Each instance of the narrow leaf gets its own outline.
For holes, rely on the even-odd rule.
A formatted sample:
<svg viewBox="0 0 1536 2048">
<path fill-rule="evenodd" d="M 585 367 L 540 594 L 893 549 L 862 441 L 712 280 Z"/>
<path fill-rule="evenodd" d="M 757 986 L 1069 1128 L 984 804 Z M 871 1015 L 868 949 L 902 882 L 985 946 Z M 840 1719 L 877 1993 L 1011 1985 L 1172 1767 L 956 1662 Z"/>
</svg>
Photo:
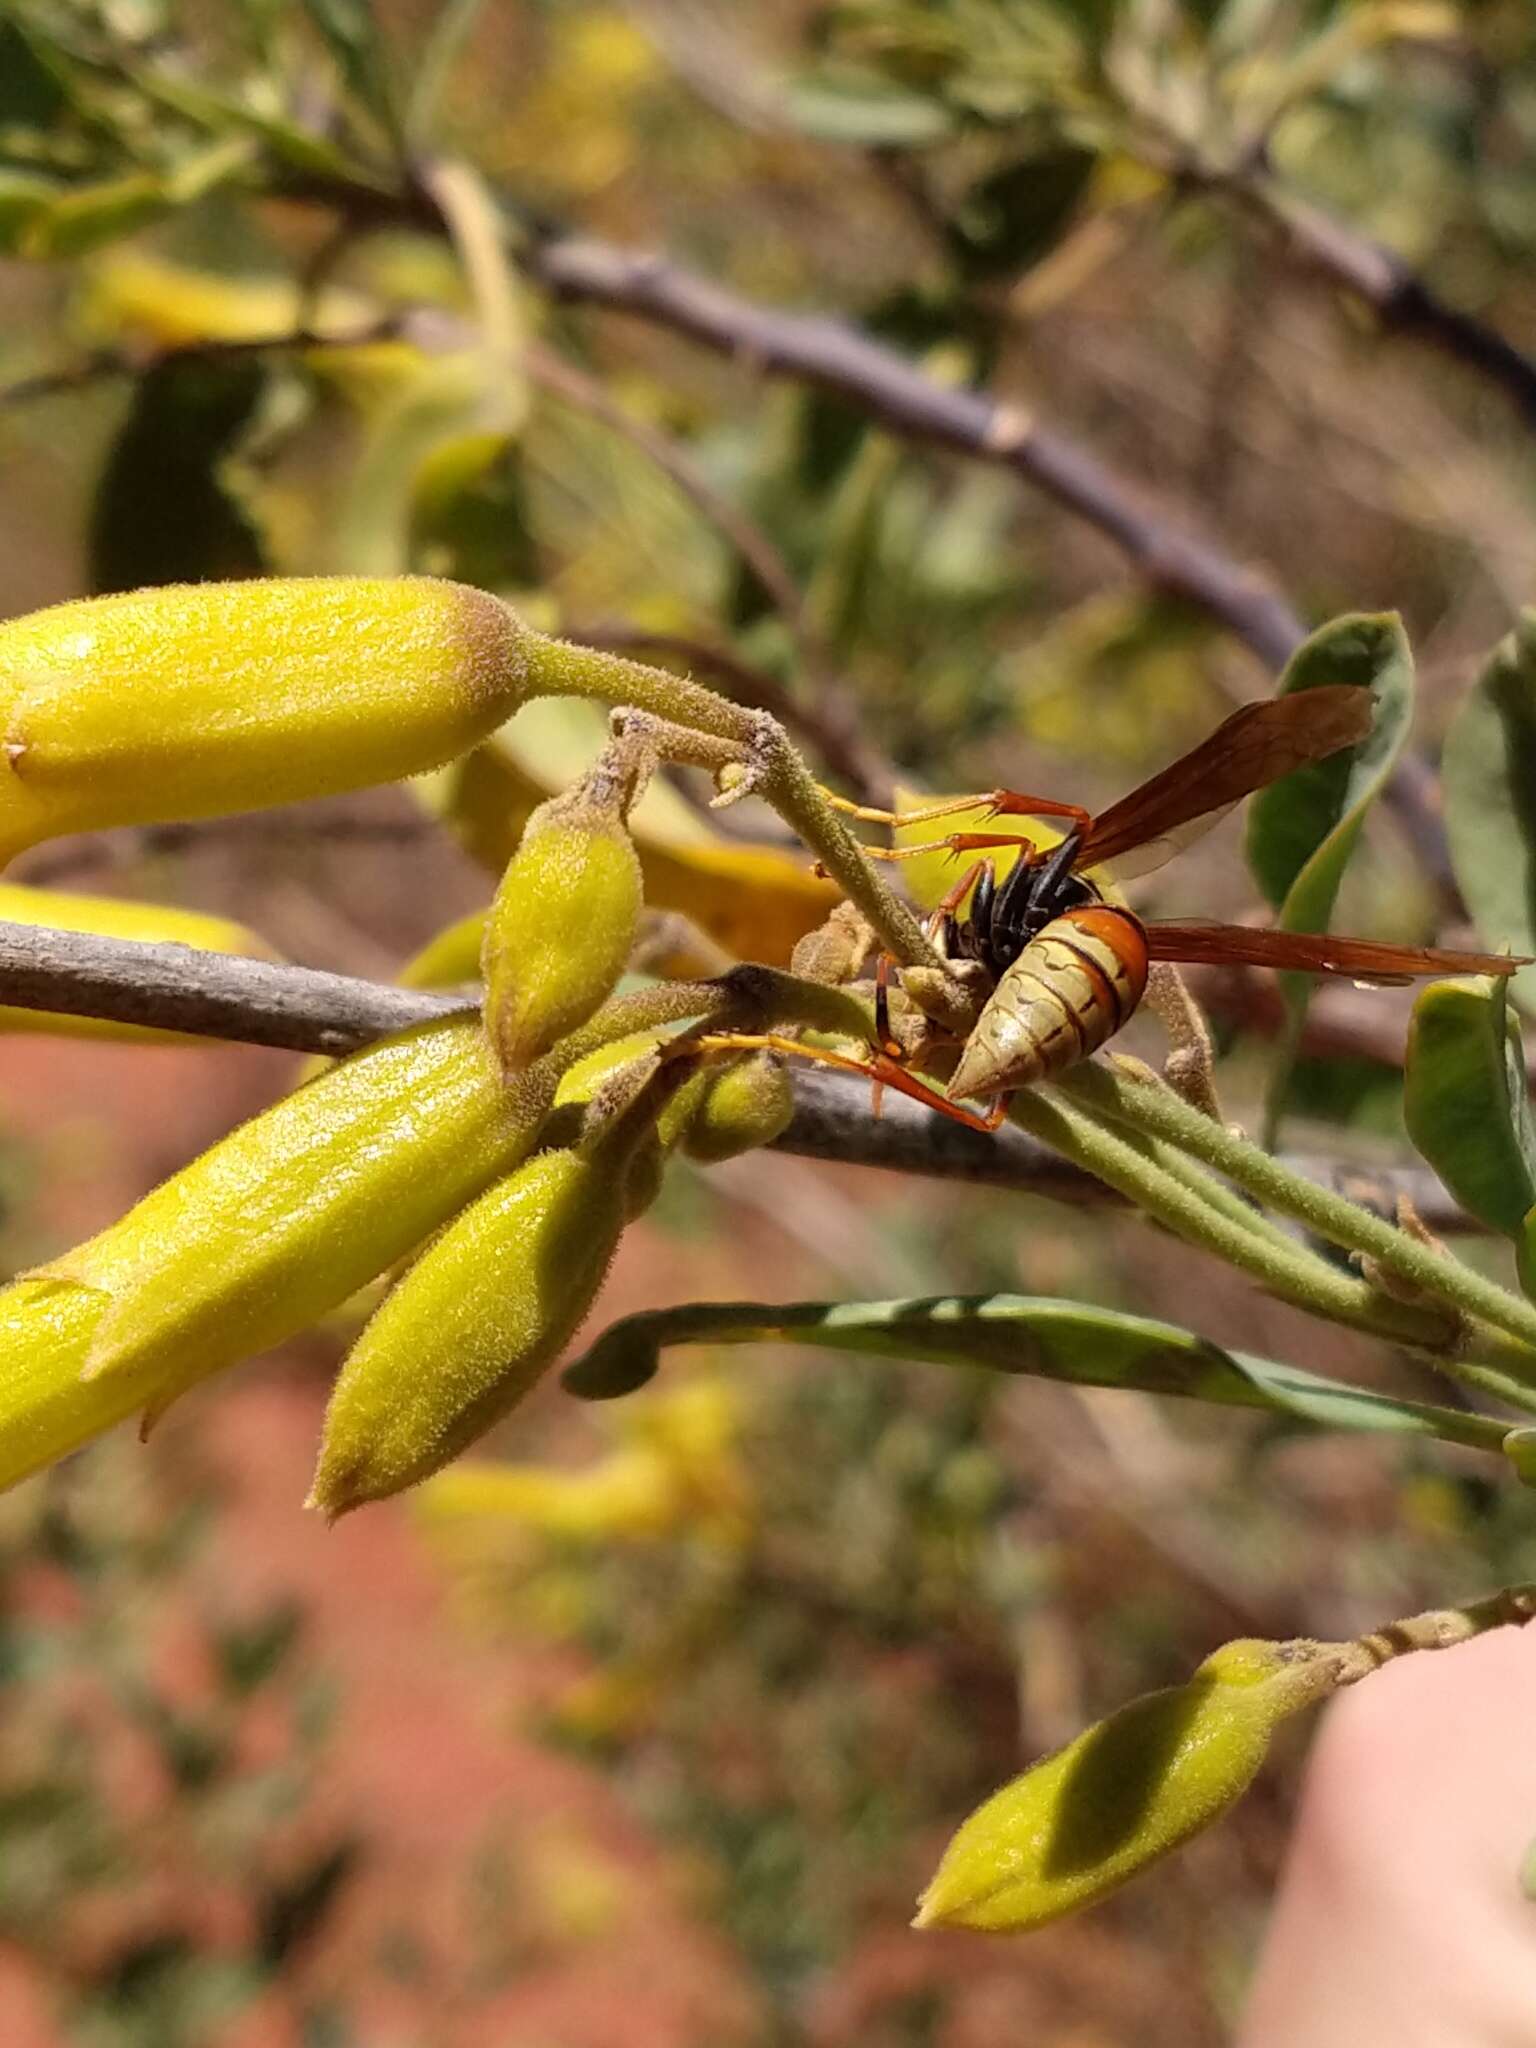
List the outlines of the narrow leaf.
<svg viewBox="0 0 1536 2048">
<path fill-rule="evenodd" d="M 1370 804 L 1379 793 L 1406 738 L 1413 708 L 1413 662 L 1402 624 L 1395 614 L 1350 614 L 1319 629 L 1295 654 L 1280 680 L 1280 694 L 1341 682 L 1372 689 L 1378 704 L 1372 732 L 1360 744 L 1291 774 L 1252 798 L 1248 818 L 1248 857 L 1257 881 L 1287 930 L 1315 932 L 1327 929 L 1337 891 Z"/>
<path fill-rule="evenodd" d="M 1319 629 L 1293 656 L 1278 686 L 1282 694 L 1330 683 L 1352 683 L 1372 690 L 1377 704 L 1373 729 L 1361 743 L 1293 773 L 1255 796 L 1249 808 L 1247 849 L 1250 865 L 1283 930 L 1316 934 L 1328 930 L 1337 895 L 1369 809 L 1385 785 L 1410 728 L 1413 696 L 1413 661 L 1402 625 L 1396 614 L 1348 614 Z M 1279 976 L 1290 1024 L 1271 1081 L 1267 1121 L 1267 1139 L 1273 1143 L 1313 982 L 1301 974 Z"/>
<path fill-rule="evenodd" d="M 1442 761 L 1447 836 L 1457 879 L 1481 932 L 1492 942 L 1522 953 L 1536 953 L 1536 611 L 1527 610 L 1493 655 L 1450 727 Z M 1536 1008 L 1536 967 L 1523 969 L 1510 983 L 1516 999 L 1525 1009 Z"/>
<path fill-rule="evenodd" d="M 103 465 L 92 508 L 89 541 L 90 587 L 97 592 L 126 591 L 148 586 L 261 574 L 266 565 L 255 529 L 222 483 L 221 464 L 236 448 L 257 411 L 266 380 L 266 370 L 253 359 L 221 362 L 189 355 L 165 361 L 138 380 L 131 406 Z"/>
<path fill-rule="evenodd" d="M 302 0 L 303 9 L 327 46 L 347 86 L 361 106 L 376 119 L 388 137 L 398 145 L 402 133 L 382 36 L 371 0 Z"/>
<path fill-rule="evenodd" d="M 790 1342 L 878 1356 L 964 1365 L 1085 1385 L 1123 1388 L 1271 1411 L 1319 1427 L 1428 1436 L 1499 1451 L 1508 1427 L 1496 1421 L 1347 1385 L 1283 1364 L 1224 1349 L 1180 1327 L 1100 1307 L 1040 1297 L 1000 1294 L 839 1304 L 804 1302 L 784 1304 L 710 1303 L 632 1315 L 613 1324 L 564 1374 L 566 1389 L 585 1398 L 605 1398 L 644 1382 L 644 1365 L 669 1344 Z"/>
<path fill-rule="evenodd" d="M 1526 1215 L 1536 1203 L 1536 1130 L 1532 1126 L 1520 1033 L 1507 1011 L 1504 982 L 1493 978 L 1433 984 L 1415 1003 L 1406 1056 L 1404 1114 L 1412 1141 L 1467 1212 L 1516 1242 L 1523 1239 Z"/>
</svg>

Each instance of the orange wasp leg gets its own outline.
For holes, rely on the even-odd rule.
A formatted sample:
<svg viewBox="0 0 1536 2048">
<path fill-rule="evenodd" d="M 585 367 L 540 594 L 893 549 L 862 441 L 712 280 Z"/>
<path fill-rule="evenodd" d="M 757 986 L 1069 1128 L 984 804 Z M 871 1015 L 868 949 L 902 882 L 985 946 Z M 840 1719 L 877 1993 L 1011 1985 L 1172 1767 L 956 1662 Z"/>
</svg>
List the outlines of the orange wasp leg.
<svg viewBox="0 0 1536 2048">
<path fill-rule="evenodd" d="M 1028 836 L 1016 833 L 978 833 L 952 833 L 944 838 L 896 848 L 865 847 L 864 851 L 872 859 L 894 863 L 937 852 L 947 852 L 951 858 L 966 852 L 983 849 L 1015 849 L 1025 858 L 1034 856 L 1037 851 L 1036 842 Z"/>
<path fill-rule="evenodd" d="M 862 1060 L 775 1034 L 712 1033 L 688 1041 L 688 1051 L 735 1050 L 770 1050 L 841 1068 L 892 1088 L 974 1130 L 990 1135 L 998 1128 L 1006 1112 L 1006 1102 L 1000 1099 L 985 1119 L 965 1109 L 939 1091 L 910 1074 L 885 1052 L 877 1052 L 871 1060 Z"/>
<path fill-rule="evenodd" d="M 946 800 L 900 812 L 860 805 L 822 787 L 819 792 L 833 808 L 863 821 L 895 827 L 928 822 L 970 810 L 986 809 L 991 816 L 1031 815 L 1041 817 L 1059 817 L 1072 820 L 1076 829 L 1086 832 L 1092 821 L 1092 814 L 1082 807 L 1002 788 Z"/>
<path fill-rule="evenodd" d="M 940 899 L 926 919 L 924 927 L 926 935 L 932 938 L 938 934 L 947 918 L 955 914 L 975 884 L 986 874 L 995 884 L 995 862 L 979 860 L 971 865 L 956 884 Z"/>
</svg>

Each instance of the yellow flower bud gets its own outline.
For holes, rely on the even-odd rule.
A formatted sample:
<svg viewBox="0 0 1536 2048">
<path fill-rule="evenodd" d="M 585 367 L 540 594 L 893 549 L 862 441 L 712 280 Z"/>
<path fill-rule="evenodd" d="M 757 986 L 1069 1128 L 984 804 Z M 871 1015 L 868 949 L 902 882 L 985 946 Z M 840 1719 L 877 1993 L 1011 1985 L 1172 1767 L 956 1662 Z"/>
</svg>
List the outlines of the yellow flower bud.
<svg viewBox="0 0 1536 2048">
<path fill-rule="evenodd" d="M 598 792 L 596 775 L 574 791 L 536 809 L 506 870 L 486 922 L 483 955 L 486 1026 L 506 1071 L 515 1073 L 588 1019 L 610 994 L 626 967 L 644 902 L 640 864 L 623 820 L 627 801 Z"/>
<path fill-rule="evenodd" d="M 279 579 L 169 587 L 74 601 L 0 624 L 0 860 L 57 833 L 157 820 L 201 818 L 388 781 L 438 765 L 482 739 L 518 707 L 525 679 L 524 628 L 498 599 L 453 582 L 407 577 Z"/>
<path fill-rule="evenodd" d="M 572 1149 L 539 1153 L 465 1210 L 421 1255 L 369 1323 L 342 1369 L 331 1397 L 311 1499 L 329 1518 L 400 1491 L 442 1467 L 517 1404 L 556 1359 L 587 1313 L 614 1253 L 625 1221 L 624 1179 L 610 1154 L 602 1147 L 591 1159 Z"/>
<path fill-rule="evenodd" d="M 757 1052 L 718 1073 L 704 1077 L 707 1084 L 681 1134 L 682 1150 L 691 1158 L 704 1163 L 717 1163 L 772 1142 L 788 1125 L 794 1110 L 793 1086 L 783 1062 L 770 1052 Z"/>
<path fill-rule="evenodd" d="M 1131 1702 L 997 1792 L 961 1824 L 921 1900 L 915 1926 L 961 1926 L 988 1931 L 1029 1929 L 1096 1901 L 1219 1817 L 1253 1781 L 1279 1722 L 1334 1688 L 1338 1664 L 1320 1645 L 1271 1643 L 1244 1639 L 1216 1651 L 1187 1683 Z"/>
<path fill-rule="evenodd" d="M 277 957 L 264 940 L 247 928 L 232 921 L 184 909 L 119 899 L 72 894 L 0 881 L 0 921 L 149 942 L 173 942 L 205 950 L 269 959 Z M 193 1035 L 103 1019 L 0 1005 L 0 1032 L 46 1033 L 145 1044 L 209 1045 L 215 1042 Z"/>
<path fill-rule="evenodd" d="M 8 1486 L 47 1466 L 135 1411 L 140 1397 L 138 1388 L 100 1387 L 83 1379 L 82 1365 L 97 1325 L 110 1304 L 107 1297 L 87 1288 L 23 1279 L 0 1291 L 0 1486 Z"/>
<path fill-rule="evenodd" d="M 87 1372 L 182 1389 L 208 1374 L 298 1332 L 403 1256 L 524 1155 L 546 1110 L 553 1082 L 507 1091 L 473 1015 L 404 1032 L 345 1060 L 241 1126 L 142 1200 L 115 1225 L 40 1269 L 36 1276 L 88 1285 L 109 1298 L 90 1348 Z"/>
</svg>

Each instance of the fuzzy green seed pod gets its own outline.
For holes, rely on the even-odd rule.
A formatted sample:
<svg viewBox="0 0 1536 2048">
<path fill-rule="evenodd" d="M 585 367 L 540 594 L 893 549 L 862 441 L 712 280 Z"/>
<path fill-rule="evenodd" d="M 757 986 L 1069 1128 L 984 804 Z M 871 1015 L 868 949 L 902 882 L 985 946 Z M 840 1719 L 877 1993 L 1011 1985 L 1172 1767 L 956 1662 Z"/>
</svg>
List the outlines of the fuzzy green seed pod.
<svg viewBox="0 0 1536 2048">
<path fill-rule="evenodd" d="M 1339 1665 L 1324 1647 L 1243 1639 L 1212 1653 L 1189 1682 L 1133 1701 L 1000 1790 L 965 1821 L 948 1846 L 919 1907 L 915 1926 L 962 1926 L 989 1931 L 1029 1929 L 1094 1902 L 1218 1818 L 1251 1784 L 1280 1721 L 1334 1689 Z"/>
<path fill-rule="evenodd" d="M 602 1154 L 590 1160 L 572 1149 L 539 1153 L 467 1209 L 430 1245 L 373 1317 L 342 1368 L 329 1405 L 311 1500 L 329 1519 L 412 1486 L 445 1464 L 521 1401 L 563 1349 L 587 1312 L 610 1263 L 625 1221 L 624 1178 Z"/>
<path fill-rule="evenodd" d="M 439 579 L 332 577 L 260 580 L 169 587 L 70 602 L 0 624 L 0 863 L 27 846 L 60 833 L 160 820 L 194 819 L 332 793 L 418 773 L 446 761 L 486 736 L 520 705 L 526 681 L 526 631 L 506 607 L 482 591 Z"/>
<path fill-rule="evenodd" d="M 681 1148 L 688 1157 L 703 1163 L 718 1163 L 772 1142 L 786 1129 L 794 1110 L 793 1086 L 783 1061 L 770 1052 L 758 1052 L 705 1079 L 706 1084 L 681 1134 Z"/>
<path fill-rule="evenodd" d="M 522 1157 L 534 1141 L 554 1084 L 507 1091 L 473 1015 L 403 1032 L 342 1062 L 241 1126 L 142 1200 L 116 1224 L 29 1276 L 90 1287 L 107 1301 L 86 1361 L 88 1374 L 123 1378 L 147 1402 L 298 1332 L 395 1262 Z"/>
<path fill-rule="evenodd" d="M 629 797 L 597 770 L 583 785 L 540 806 L 531 816 L 487 915 L 483 947 L 486 1027 L 506 1072 L 518 1072 L 589 1018 L 614 989 L 629 959 L 644 902 L 640 863 L 624 822 Z"/>
<path fill-rule="evenodd" d="M 686 1064 L 653 1057 L 638 1075 L 622 1068 L 588 1106 L 581 1145 L 542 1150 L 475 1202 L 430 1243 L 375 1314 L 341 1370 L 328 1409 L 310 1502 L 332 1519 L 365 1503 L 395 1494 L 438 1470 L 520 1402 L 558 1357 L 579 1327 L 599 1290 L 630 1213 L 634 1161 L 655 1141 L 656 1119 L 690 1073 Z"/>
</svg>

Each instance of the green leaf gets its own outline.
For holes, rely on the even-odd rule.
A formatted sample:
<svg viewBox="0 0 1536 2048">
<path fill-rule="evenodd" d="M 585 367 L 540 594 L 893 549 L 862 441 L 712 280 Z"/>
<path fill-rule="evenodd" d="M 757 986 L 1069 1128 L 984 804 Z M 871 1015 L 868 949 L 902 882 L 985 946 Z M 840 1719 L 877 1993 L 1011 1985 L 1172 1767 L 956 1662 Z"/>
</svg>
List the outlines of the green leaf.
<svg viewBox="0 0 1536 2048">
<path fill-rule="evenodd" d="M 446 83 L 472 34 L 484 6 L 484 0 L 441 0 L 439 10 L 415 55 L 405 118 L 405 129 L 414 146 L 421 147 L 430 136 Z"/>
<path fill-rule="evenodd" d="M 1035 264 L 1057 244 L 1077 213 L 1099 159 L 1095 151 L 1065 147 L 1026 156 L 989 173 L 967 192 L 949 229 L 948 239 L 960 267 L 971 282 L 1015 274 Z"/>
<path fill-rule="evenodd" d="M 1536 1487 L 1536 1427 L 1518 1426 L 1509 1430 L 1503 1442 L 1503 1451 L 1518 1479 L 1527 1486 Z"/>
<path fill-rule="evenodd" d="M 302 0 L 303 9 L 327 46 L 349 90 L 398 147 L 402 134 L 384 43 L 371 0 Z"/>
<path fill-rule="evenodd" d="M 12 245 L 18 254 L 36 261 L 74 258 L 129 235 L 178 208 L 193 203 L 244 168 L 253 147 L 244 137 L 227 137 L 212 145 L 192 152 L 164 172 L 133 171 L 114 178 L 56 189 L 45 205 L 35 208 L 13 232 Z"/>
<path fill-rule="evenodd" d="M 497 464 L 508 452 L 525 419 L 526 391 L 500 352 L 473 347 L 430 358 L 373 421 L 338 508 L 330 540 L 327 566 L 347 573 L 394 574 L 416 565 L 413 548 L 419 541 L 430 559 L 442 564 L 451 557 L 432 550 L 484 547 L 484 520 L 476 534 L 474 514 L 460 501 L 465 524 L 456 528 L 448 510 L 456 495 L 482 485 L 495 501 Z M 525 538 L 510 522 L 516 503 L 509 496 L 503 582 L 528 555 Z M 504 473 L 515 493 L 515 472 Z"/>
<path fill-rule="evenodd" d="M 14 244 L 17 253 L 35 261 L 75 257 L 129 235 L 171 210 L 172 202 L 162 178 L 150 172 L 135 172 L 113 179 L 67 188 L 30 218 Z"/>
<path fill-rule="evenodd" d="M 384 189 L 375 172 L 363 165 L 337 143 L 286 115 L 199 83 L 140 67 L 128 69 L 130 79 L 146 96 L 217 135 L 227 137 L 232 128 L 268 146 L 276 157 L 300 171 Z"/>
<path fill-rule="evenodd" d="M 56 76 L 42 61 L 18 23 L 0 19 L 0 154 L 10 154 L 10 139 L 18 130 L 39 136 L 49 129 L 66 107 L 66 96 Z"/>
<path fill-rule="evenodd" d="M 1340 885 L 1369 809 L 1385 785 L 1408 734 L 1413 704 L 1413 660 L 1401 622 L 1396 614 L 1348 614 L 1319 629 L 1295 652 L 1280 681 L 1279 695 L 1337 682 L 1369 688 L 1377 701 L 1373 728 L 1361 743 L 1292 773 L 1256 795 L 1249 807 L 1247 848 L 1250 865 L 1266 897 L 1277 908 L 1277 926 L 1286 931 L 1317 933 L 1328 930 Z M 1266 1141 L 1274 1143 L 1314 978 L 1289 972 L 1278 977 L 1288 1016 L 1287 1032 L 1277 1052 L 1267 1104 Z"/>
<path fill-rule="evenodd" d="M 825 78 L 794 83 L 787 92 L 789 118 L 804 132 L 824 142 L 870 148 L 909 148 L 934 143 L 952 133 L 954 119 L 940 101 L 863 76 L 842 84 Z"/>
<path fill-rule="evenodd" d="M 1320 1427 L 1429 1436 L 1492 1450 L 1501 1449 L 1507 1424 L 1336 1382 L 1286 1365 L 1227 1350 L 1176 1326 L 1091 1305 L 1033 1296 L 997 1294 L 839 1304 L 803 1302 L 785 1304 L 711 1303 L 641 1313 L 616 1321 L 562 1376 L 567 1390 L 585 1398 L 608 1398 L 643 1383 L 661 1348 L 680 1343 L 737 1344 L 784 1341 L 878 1356 L 970 1366 L 1085 1385 L 1117 1387 L 1275 1412 Z"/>
<path fill-rule="evenodd" d="M 473 431 L 441 442 L 419 468 L 410 513 L 409 558 L 424 571 L 490 589 L 526 589 L 540 582 L 540 559 L 534 535 L 526 479 L 518 448 L 505 432 Z"/>
<path fill-rule="evenodd" d="M 22 172 L 0 170 L 0 253 L 19 254 L 25 250 L 29 241 L 65 189 L 57 181 Z"/>
<path fill-rule="evenodd" d="M 91 588 L 98 592 L 123 591 L 150 585 L 258 575 L 266 568 L 256 530 L 222 482 L 221 465 L 240 443 L 260 404 L 267 375 L 259 363 L 185 356 L 166 361 L 142 377 L 101 473 L 92 510 L 89 540 Z"/>
<path fill-rule="evenodd" d="M 1511 635 L 1501 642 L 1460 709 L 1447 736 L 1442 765 L 1446 830 L 1457 880 L 1482 934 L 1491 942 L 1524 953 L 1536 953 L 1536 611 L 1525 610 Z M 1528 967 L 1512 978 L 1511 990 L 1522 1007 L 1536 1010 L 1536 967 Z"/>
<path fill-rule="evenodd" d="M 1277 695 L 1333 683 L 1370 687 L 1378 702 L 1373 730 L 1360 744 L 1293 773 L 1255 795 L 1248 808 L 1247 854 L 1255 878 L 1287 930 L 1314 932 L 1326 930 L 1342 875 L 1370 805 L 1380 791 L 1407 736 L 1412 710 L 1414 664 L 1399 617 L 1390 614 L 1348 614 L 1319 629 L 1297 650 L 1281 678 Z"/>
<path fill-rule="evenodd" d="M 1424 990 L 1415 1003 L 1406 1057 L 1404 1111 L 1412 1142 L 1467 1211 L 1489 1227 L 1517 1241 L 1524 1236 L 1525 1218 L 1536 1202 L 1536 1136 L 1529 1105 L 1524 1055 L 1518 1026 L 1508 1014 L 1502 979 L 1440 982 Z"/>
</svg>

